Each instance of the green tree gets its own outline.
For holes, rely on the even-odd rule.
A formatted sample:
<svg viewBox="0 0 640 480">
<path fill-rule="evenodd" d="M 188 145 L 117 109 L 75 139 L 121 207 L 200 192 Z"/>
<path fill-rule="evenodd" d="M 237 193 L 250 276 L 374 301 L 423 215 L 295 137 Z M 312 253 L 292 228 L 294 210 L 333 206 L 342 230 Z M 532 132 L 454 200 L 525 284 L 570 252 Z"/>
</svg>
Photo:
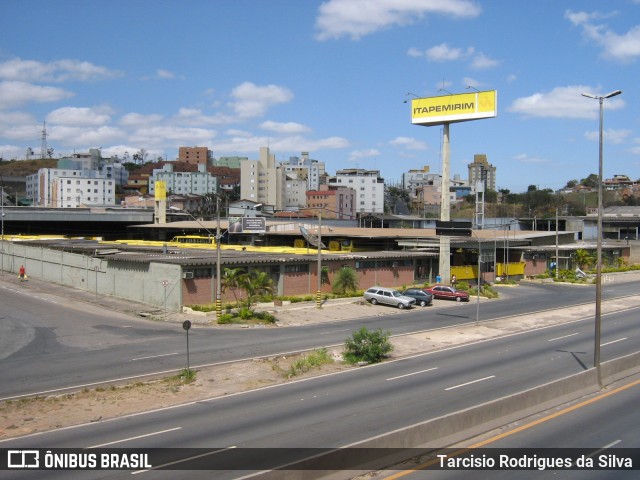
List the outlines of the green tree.
<svg viewBox="0 0 640 480">
<path fill-rule="evenodd" d="M 352 268 L 348 267 L 342 267 L 336 274 L 332 288 L 333 293 L 340 294 L 344 294 L 348 292 L 353 292 L 357 291 L 358 287 L 358 282 L 357 275 L 356 271 Z"/>
<path fill-rule="evenodd" d="M 247 273 L 241 268 L 225 268 L 222 277 L 221 282 L 222 292 L 226 292 L 227 290 L 231 290 L 234 296 L 236 303 L 238 302 L 237 291 L 239 289 L 241 289 L 241 278 Z"/>
<path fill-rule="evenodd" d="M 596 262 L 592 253 L 585 249 L 577 249 L 575 253 L 575 259 L 577 264 L 580 268 L 585 269 L 590 267 Z"/>
<path fill-rule="evenodd" d="M 380 328 L 372 332 L 364 327 L 352 334 L 352 336 L 345 341 L 345 346 L 344 357 L 347 362 L 352 363 L 364 362 L 373 363 L 378 363 L 393 350 L 393 345 L 389 342 L 390 332 L 383 332 Z"/>
<path fill-rule="evenodd" d="M 255 303 L 260 295 L 271 294 L 273 291 L 272 281 L 269 275 L 266 272 L 255 270 L 250 271 L 250 272 L 240 276 L 238 280 L 238 284 L 241 289 L 245 291 L 246 295 L 246 308 L 251 310 L 251 306 Z"/>
</svg>

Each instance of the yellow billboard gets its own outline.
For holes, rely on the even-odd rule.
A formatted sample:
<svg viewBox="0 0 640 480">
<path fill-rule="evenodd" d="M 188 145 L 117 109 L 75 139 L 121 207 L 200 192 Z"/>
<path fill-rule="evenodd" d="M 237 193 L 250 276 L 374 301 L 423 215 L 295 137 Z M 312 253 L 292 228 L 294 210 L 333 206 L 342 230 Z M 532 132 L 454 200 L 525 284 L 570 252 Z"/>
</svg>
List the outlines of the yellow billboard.
<svg viewBox="0 0 640 480">
<path fill-rule="evenodd" d="M 155 201 L 161 201 L 166 200 L 166 182 L 162 181 L 156 181 L 155 184 Z"/>
<path fill-rule="evenodd" d="M 411 104 L 412 110 L 411 114 L 412 124 L 429 126 L 487 118 L 497 117 L 497 90 L 487 91 L 459 94 L 454 94 L 435 97 L 417 98 L 412 100 Z"/>
</svg>

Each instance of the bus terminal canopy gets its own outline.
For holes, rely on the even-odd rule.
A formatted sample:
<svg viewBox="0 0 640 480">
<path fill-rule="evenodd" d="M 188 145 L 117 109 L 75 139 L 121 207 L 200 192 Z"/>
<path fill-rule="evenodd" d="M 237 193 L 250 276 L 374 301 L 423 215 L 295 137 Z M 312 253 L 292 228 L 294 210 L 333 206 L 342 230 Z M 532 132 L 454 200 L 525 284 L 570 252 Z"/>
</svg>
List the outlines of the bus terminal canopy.
<svg viewBox="0 0 640 480">
<path fill-rule="evenodd" d="M 434 97 L 416 98 L 411 101 L 411 116 L 412 124 L 426 126 L 432 126 L 450 123 L 497 117 L 497 90 L 487 91 L 459 94 L 453 94 Z"/>
</svg>

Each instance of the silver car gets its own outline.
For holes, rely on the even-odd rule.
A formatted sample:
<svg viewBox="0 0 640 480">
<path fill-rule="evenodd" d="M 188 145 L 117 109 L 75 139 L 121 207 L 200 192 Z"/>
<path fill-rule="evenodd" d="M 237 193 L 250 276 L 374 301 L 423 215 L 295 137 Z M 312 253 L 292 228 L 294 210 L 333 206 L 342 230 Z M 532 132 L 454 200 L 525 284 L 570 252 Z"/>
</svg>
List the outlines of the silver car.
<svg viewBox="0 0 640 480">
<path fill-rule="evenodd" d="M 379 303 L 394 306 L 400 309 L 411 308 L 417 301 L 413 298 L 402 295 L 398 290 L 381 287 L 373 287 L 364 292 L 364 299 L 368 301 L 374 305 Z"/>
</svg>

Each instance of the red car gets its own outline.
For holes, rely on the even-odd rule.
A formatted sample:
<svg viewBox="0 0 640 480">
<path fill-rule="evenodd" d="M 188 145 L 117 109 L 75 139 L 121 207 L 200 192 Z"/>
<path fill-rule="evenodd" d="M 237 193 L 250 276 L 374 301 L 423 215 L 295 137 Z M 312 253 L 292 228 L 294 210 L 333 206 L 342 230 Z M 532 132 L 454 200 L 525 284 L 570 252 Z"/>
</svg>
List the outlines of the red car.
<svg viewBox="0 0 640 480">
<path fill-rule="evenodd" d="M 423 289 L 423 290 L 432 294 L 434 298 L 441 299 L 454 299 L 459 302 L 462 301 L 469 301 L 469 294 L 464 291 L 458 290 L 454 287 L 441 285 L 435 285 L 435 286 Z"/>
</svg>

